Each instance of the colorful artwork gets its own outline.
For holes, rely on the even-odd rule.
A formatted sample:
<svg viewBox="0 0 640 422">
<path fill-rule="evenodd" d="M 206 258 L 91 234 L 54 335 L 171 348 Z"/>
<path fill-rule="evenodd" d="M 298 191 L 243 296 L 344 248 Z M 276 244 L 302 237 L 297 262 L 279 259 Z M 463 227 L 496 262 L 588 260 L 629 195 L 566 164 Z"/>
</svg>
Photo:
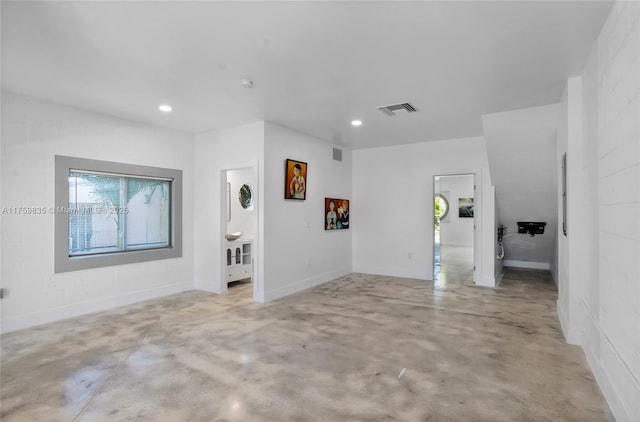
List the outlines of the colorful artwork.
<svg viewBox="0 0 640 422">
<path fill-rule="evenodd" d="M 285 169 L 285 199 L 306 200 L 307 178 L 307 163 L 295 160 L 287 159 Z"/>
<path fill-rule="evenodd" d="M 324 224 L 325 230 L 334 230 L 349 229 L 349 201 L 345 199 L 325 198 Z"/>
</svg>

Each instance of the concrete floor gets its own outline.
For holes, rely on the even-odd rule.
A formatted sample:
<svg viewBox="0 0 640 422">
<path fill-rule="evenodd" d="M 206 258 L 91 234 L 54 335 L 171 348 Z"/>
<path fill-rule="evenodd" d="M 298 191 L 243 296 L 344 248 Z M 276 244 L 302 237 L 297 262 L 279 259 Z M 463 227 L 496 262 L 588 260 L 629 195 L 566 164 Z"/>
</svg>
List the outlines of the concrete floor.
<svg viewBox="0 0 640 422">
<path fill-rule="evenodd" d="M 438 260 L 438 264 L 434 271 L 434 286 L 438 289 L 445 289 L 453 287 L 458 287 L 462 285 L 474 285 L 473 276 L 473 248 L 465 246 L 439 245 L 439 256 L 434 258 L 434 262 Z"/>
<path fill-rule="evenodd" d="M 612 421 L 612 417 L 579 348 L 565 344 L 555 311 L 557 294 L 548 272 L 510 269 L 497 289 L 462 286 L 441 291 L 428 282 L 398 278 L 353 274 L 263 306 L 251 302 L 251 284 L 234 287 L 224 297 L 195 291 L 2 335 L 1 421 L 354 421 Z"/>
</svg>

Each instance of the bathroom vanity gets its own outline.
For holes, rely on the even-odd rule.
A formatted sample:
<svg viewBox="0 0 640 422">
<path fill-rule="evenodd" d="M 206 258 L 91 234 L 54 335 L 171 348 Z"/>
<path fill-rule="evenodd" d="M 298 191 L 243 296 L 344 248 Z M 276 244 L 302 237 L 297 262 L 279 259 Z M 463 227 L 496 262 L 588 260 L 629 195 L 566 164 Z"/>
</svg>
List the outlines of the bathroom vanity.
<svg viewBox="0 0 640 422">
<path fill-rule="evenodd" d="M 225 260 L 226 264 L 225 273 L 226 283 L 249 278 L 252 278 L 252 244 L 251 240 L 242 239 L 244 240 L 227 241 L 225 249 Z"/>
</svg>

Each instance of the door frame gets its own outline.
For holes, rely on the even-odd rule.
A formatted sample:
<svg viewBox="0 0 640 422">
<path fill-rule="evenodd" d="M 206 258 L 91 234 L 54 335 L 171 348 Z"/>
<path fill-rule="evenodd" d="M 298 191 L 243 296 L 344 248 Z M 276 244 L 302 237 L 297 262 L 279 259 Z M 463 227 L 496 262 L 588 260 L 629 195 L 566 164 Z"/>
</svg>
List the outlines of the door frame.
<svg viewBox="0 0 640 422">
<path fill-rule="evenodd" d="M 431 241 L 432 247 L 432 260 L 431 277 L 433 278 L 434 288 L 436 284 L 435 275 L 435 254 L 436 250 L 435 239 L 435 207 L 434 200 L 436 193 L 436 178 L 444 177 L 467 176 L 473 176 L 473 196 L 474 200 L 473 235 L 473 264 L 472 277 L 474 284 L 478 284 L 479 271 L 480 267 L 478 250 L 480 245 L 478 243 L 480 238 L 478 234 L 480 229 L 481 199 L 477 188 L 479 184 L 479 175 L 475 172 L 463 172 L 459 173 L 434 174 L 432 178 L 432 188 L 431 207 L 432 211 L 431 216 L 432 225 L 431 223 L 432 231 Z M 449 213 L 451 213 L 453 206 L 449 201 Z M 442 256 L 440 256 L 440 271 L 442 271 Z"/>
<path fill-rule="evenodd" d="M 228 172 L 240 170 L 252 170 L 254 176 L 252 189 L 254 196 L 254 201 L 256 232 L 251 244 L 252 260 L 252 298 L 254 302 L 261 302 L 260 298 L 263 297 L 263 282 L 258 270 L 258 266 L 260 256 L 259 252 L 260 238 L 260 220 L 259 215 L 260 211 L 259 172 L 259 165 L 256 163 L 238 167 L 226 168 L 220 171 L 220 191 L 221 195 L 220 202 L 220 252 L 219 260 L 220 264 L 219 281 L 219 290 L 220 294 L 226 293 L 228 289 L 226 278 L 226 240 L 227 212 L 230 196 L 227 192 L 227 188 Z"/>
</svg>

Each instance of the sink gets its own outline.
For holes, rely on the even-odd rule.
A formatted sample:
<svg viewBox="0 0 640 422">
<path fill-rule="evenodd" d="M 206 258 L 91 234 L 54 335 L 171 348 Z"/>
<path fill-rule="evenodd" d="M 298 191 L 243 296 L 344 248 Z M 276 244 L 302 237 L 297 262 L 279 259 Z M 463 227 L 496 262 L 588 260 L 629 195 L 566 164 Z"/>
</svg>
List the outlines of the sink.
<svg viewBox="0 0 640 422">
<path fill-rule="evenodd" d="M 242 236 L 243 232 L 232 232 L 234 233 L 229 233 L 225 235 L 225 238 L 230 241 L 236 240 Z"/>
</svg>

